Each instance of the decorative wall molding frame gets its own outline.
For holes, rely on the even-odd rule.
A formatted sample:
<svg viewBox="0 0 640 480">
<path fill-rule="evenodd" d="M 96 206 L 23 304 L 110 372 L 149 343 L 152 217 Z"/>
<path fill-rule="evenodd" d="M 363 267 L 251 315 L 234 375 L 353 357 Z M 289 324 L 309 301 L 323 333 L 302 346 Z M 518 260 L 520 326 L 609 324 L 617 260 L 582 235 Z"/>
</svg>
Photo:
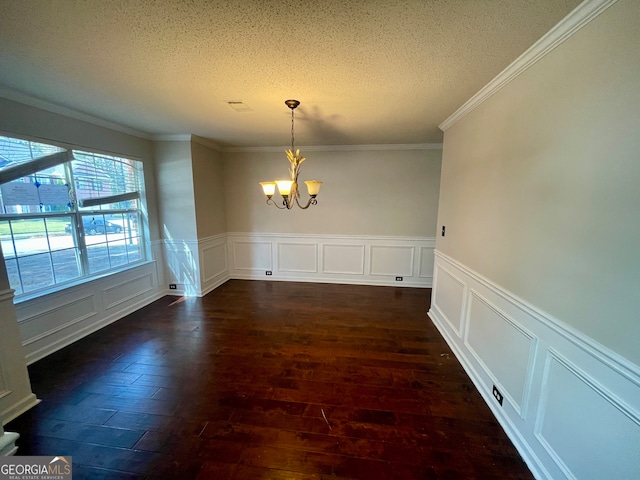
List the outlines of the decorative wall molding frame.
<svg viewBox="0 0 640 480">
<path fill-rule="evenodd" d="M 15 311 L 28 365 L 129 314 L 162 297 L 165 293 L 158 284 L 156 261 L 149 261 L 123 271 L 108 275 L 30 300 L 21 301 L 15 305 Z"/>
<path fill-rule="evenodd" d="M 441 252 L 435 251 L 434 286 L 429 316 L 447 341 L 498 420 L 538 479 L 612 478 L 640 478 L 640 464 L 636 459 L 640 441 L 640 367 L 616 354 L 585 335 L 519 298 L 507 290 Z M 492 394 L 494 384 L 504 396 L 503 406 L 499 405 Z"/>
<path fill-rule="evenodd" d="M 198 244 L 200 264 L 200 277 L 201 285 L 200 289 L 201 295 L 205 295 L 213 290 L 225 282 L 229 279 L 228 273 L 229 269 L 227 235 L 223 234 L 199 240 Z"/>
<path fill-rule="evenodd" d="M 573 35 L 616 2 L 618 0 L 585 0 L 580 4 L 568 15 L 486 85 L 443 122 L 439 126 L 440 130 L 445 131 L 481 104 L 487 99 Z"/>
<path fill-rule="evenodd" d="M 227 233 L 229 264 L 228 278 L 359 284 L 430 288 L 432 283 L 433 253 L 435 246 L 435 237 L 402 237 L 297 234 L 245 233 Z M 396 281 L 396 277 L 402 277 L 402 281 Z M 266 271 L 273 273 L 267 277 Z"/>
</svg>

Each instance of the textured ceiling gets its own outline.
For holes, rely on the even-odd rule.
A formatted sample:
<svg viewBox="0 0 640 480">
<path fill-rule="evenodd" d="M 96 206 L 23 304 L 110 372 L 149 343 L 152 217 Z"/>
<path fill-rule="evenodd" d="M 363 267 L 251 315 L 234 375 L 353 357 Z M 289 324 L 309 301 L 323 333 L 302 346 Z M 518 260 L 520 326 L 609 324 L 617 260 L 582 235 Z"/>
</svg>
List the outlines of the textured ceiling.
<svg viewBox="0 0 640 480">
<path fill-rule="evenodd" d="M 579 4 L 579 0 L 281 0 L 228 1 L 0 0 L 0 95 L 9 98 L 33 98 L 153 135 L 196 134 L 224 146 L 263 146 L 286 145 L 289 141 L 290 113 L 283 101 L 294 97 L 302 102 L 296 113 L 296 145 L 400 144 L 440 142 L 443 135 L 437 126 Z M 237 113 L 225 102 L 242 101 L 249 109 Z"/>
</svg>

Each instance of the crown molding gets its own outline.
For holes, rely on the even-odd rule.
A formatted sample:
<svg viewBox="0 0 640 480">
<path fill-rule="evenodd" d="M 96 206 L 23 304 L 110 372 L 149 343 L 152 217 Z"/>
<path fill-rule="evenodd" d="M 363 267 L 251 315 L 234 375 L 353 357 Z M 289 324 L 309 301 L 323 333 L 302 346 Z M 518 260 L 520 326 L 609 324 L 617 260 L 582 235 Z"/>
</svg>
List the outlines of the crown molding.
<svg viewBox="0 0 640 480">
<path fill-rule="evenodd" d="M 153 135 L 152 140 L 155 141 L 191 141 L 193 135 L 189 134 L 159 134 L 157 135 Z"/>
<path fill-rule="evenodd" d="M 513 62 L 484 87 L 459 108 L 439 126 L 440 130 L 445 131 L 518 76 L 573 35 L 616 2 L 618 0 L 585 0 Z"/>
<path fill-rule="evenodd" d="M 18 92 L 14 90 L 4 88 L 0 88 L 0 97 L 15 102 L 20 103 L 46 111 L 81 121 L 129 135 L 148 140 L 152 140 L 152 135 L 146 132 L 144 132 L 93 116 L 59 105 Z"/>
<path fill-rule="evenodd" d="M 301 150 L 308 152 L 339 151 L 387 151 L 410 150 L 440 150 L 444 147 L 442 143 L 426 143 L 424 144 L 381 144 L 359 145 L 329 145 L 307 146 L 302 146 L 296 147 Z M 278 146 L 274 147 L 222 147 L 221 152 L 240 153 L 273 152 L 280 153 L 291 148 L 290 146 Z"/>
<path fill-rule="evenodd" d="M 210 139 L 196 135 L 191 135 L 191 140 L 199 144 L 209 148 L 215 151 L 220 152 L 222 151 L 222 147 Z"/>
<path fill-rule="evenodd" d="M 213 141 L 207 138 L 191 134 L 160 134 L 152 136 L 153 141 L 183 141 L 194 142 L 212 149 L 219 152 L 223 149 Z"/>
</svg>

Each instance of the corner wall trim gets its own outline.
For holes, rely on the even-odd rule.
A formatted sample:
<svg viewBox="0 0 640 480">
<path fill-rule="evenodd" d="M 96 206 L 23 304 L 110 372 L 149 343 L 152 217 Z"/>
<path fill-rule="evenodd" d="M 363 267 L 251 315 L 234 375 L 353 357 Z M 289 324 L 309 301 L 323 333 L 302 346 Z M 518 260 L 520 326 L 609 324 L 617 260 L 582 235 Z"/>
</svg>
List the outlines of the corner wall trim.
<svg viewBox="0 0 640 480">
<path fill-rule="evenodd" d="M 585 0 L 562 20 L 485 86 L 460 107 L 449 117 L 439 125 L 440 130 L 445 131 L 460 120 L 503 87 L 569 38 L 616 2 L 618 0 Z"/>
<path fill-rule="evenodd" d="M 65 116 L 101 127 L 147 140 L 152 140 L 151 134 L 129 127 L 122 125 L 66 107 L 28 95 L 13 89 L 4 88 L 0 88 L 0 97 L 4 98 L 8 100 L 20 103 L 56 114 Z"/>
</svg>

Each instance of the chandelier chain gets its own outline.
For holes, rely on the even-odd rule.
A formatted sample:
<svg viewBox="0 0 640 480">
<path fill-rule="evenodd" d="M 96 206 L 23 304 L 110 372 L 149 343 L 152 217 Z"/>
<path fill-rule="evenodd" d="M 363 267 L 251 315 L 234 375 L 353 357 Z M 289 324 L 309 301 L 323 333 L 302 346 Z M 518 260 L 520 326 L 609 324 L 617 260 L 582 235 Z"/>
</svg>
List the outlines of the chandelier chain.
<svg viewBox="0 0 640 480">
<path fill-rule="evenodd" d="M 292 153 L 294 150 L 294 109 L 291 109 L 291 147 Z"/>
</svg>

